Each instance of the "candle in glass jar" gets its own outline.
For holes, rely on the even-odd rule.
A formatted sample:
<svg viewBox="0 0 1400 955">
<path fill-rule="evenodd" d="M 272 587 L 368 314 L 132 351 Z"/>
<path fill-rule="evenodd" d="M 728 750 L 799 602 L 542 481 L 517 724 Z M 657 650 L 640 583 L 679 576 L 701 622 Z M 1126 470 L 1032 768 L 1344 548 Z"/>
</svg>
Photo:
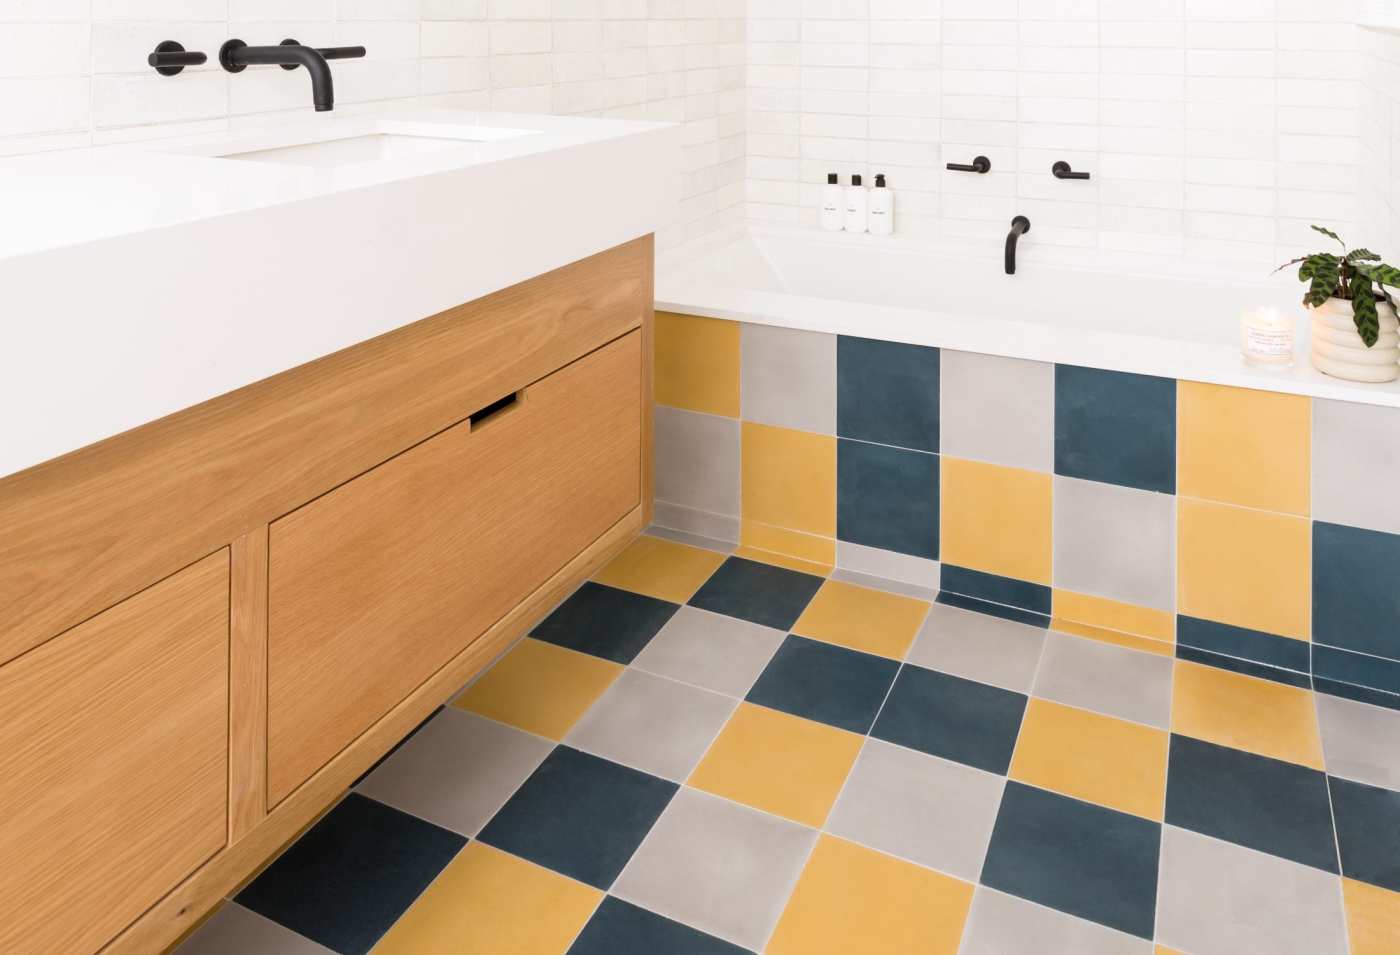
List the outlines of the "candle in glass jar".
<svg viewBox="0 0 1400 955">
<path fill-rule="evenodd" d="M 1294 361 L 1295 324 L 1293 317 L 1281 315 L 1278 309 L 1273 307 L 1259 307 L 1245 310 L 1242 317 L 1242 353 L 1247 364 L 1280 368 L 1290 367 Z"/>
</svg>

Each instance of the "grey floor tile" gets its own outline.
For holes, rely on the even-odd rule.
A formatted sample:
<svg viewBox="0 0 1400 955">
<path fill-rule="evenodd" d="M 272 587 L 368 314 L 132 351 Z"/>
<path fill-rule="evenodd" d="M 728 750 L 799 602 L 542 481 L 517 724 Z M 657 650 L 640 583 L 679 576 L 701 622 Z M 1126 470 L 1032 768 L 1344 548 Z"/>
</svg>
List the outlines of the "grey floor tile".
<svg viewBox="0 0 1400 955">
<path fill-rule="evenodd" d="M 825 828 L 833 834 L 976 883 L 982 867 L 1005 783 L 1005 778 L 873 739 L 867 739 Z"/>
<path fill-rule="evenodd" d="M 228 902 L 177 949 L 178 955 L 282 955 L 329 955 L 330 950 L 236 903 Z"/>
<path fill-rule="evenodd" d="M 553 742 L 451 707 L 444 709 L 355 788 L 359 793 L 466 836 L 475 836 L 553 749 Z"/>
<path fill-rule="evenodd" d="M 1034 686 L 1034 695 L 1066 704 L 1166 729 L 1170 725 L 1172 658 L 1051 631 L 1049 635 Z"/>
<path fill-rule="evenodd" d="M 655 479 L 657 500 L 711 514 L 738 517 L 740 512 L 740 420 L 661 406 L 655 408 Z"/>
<path fill-rule="evenodd" d="M 563 742 L 594 754 L 673 781 L 683 781 L 697 764 L 738 703 L 733 698 L 630 668 L 622 674 L 572 729 Z"/>
<path fill-rule="evenodd" d="M 1053 467 L 1054 418 L 1054 364 L 946 350 L 942 351 L 941 399 L 942 451 L 949 455 L 1003 465 L 1046 472 Z"/>
<path fill-rule="evenodd" d="M 837 340 L 835 335 L 771 326 L 744 324 L 742 328 L 741 359 L 741 387 L 742 419 L 823 434 L 835 434 L 837 410 Z"/>
<path fill-rule="evenodd" d="M 1046 631 L 1041 628 L 937 603 L 932 608 L 906 660 L 917 665 L 1023 693 L 1029 692 L 1042 651 Z"/>
<path fill-rule="evenodd" d="M 736 697 L 744 697 L 784 639 L 784 632 L 736 618 L 687 606 L 681 608 L 633 661 L 635 668 Z"/>
<path fill-rule="evenodd" d="M 1319 693 L 1316 698 L 1327 773 L 1391 790 L 1400 790 L 1400 711 L 1393 710 Z"/>
<path fill-rule="evenodd" d="M 1164 827 L 1157 929 L 1158 942 L 1197 955 L 1344 955 L 1348 951 L 1339 877 L 1305 865 L 1170 826 Z"/>
<path fill-rule="evenodd" d="M 1054 586 L 1164 611 L 1175 609 L 1175 586 L 1176 504 L 1174 496 L 1098 482 L 1058 476 L 1054 480 Z"/>
<path fill-rule="evenodd" d="M 976 891 L 965 929 L 960 955 L 1024 955 L 1031 952 L 1060 953 L 1064 955 L 1152 955 L 1153 946 L 1151 942 L 980 885 Z"/>
<path fill-rule="evenodd" d="M 612 894 L 649 910 L 754 951 L 761 950 L 777 922 L 818 836 L 815 831 L 683 786 L 662 815 L 612 888 Z"/>
</svg>

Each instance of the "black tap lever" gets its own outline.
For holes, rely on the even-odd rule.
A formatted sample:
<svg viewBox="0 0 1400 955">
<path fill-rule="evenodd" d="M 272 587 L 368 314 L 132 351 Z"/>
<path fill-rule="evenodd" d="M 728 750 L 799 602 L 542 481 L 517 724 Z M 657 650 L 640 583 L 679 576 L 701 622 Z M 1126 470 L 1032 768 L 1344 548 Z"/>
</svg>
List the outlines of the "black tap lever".
<svg viewBox="0 0 1400 955">
<path fill-rule="evenodd" d="M 301 45 L 293 41 L 286 41 L 276 46 L 252 47 L 238 39 L 230 39 L 224 43 L 219 52 L 219 60 L 224 69 L 232 73 L 242 72 L 248 65 L 279 65 L 288 70 L 304 65 L 312 78 L 313 98 L 316 111 L 331 111 L 334 107 L 334 88 L 328 60 L 365 56 L 364 47 L 333 48 L 323 51 Z"/>
<path fill-rule="evenodd" d="M 148 64 L 163 76 L 175 76 L 182 72 L 186 67 L 203 65 L 208 59 L 206 53 L 195 51 L 186 51 L 183 45 L 176 41 L 167 40 L 158 44 L 155 49 L 148 57 Z"/>
<path fill-rule="evenodd" d="M 1027 217 L 1019 215 L 1012 219 L 1011 228 L 1006 241 L 1005 250 L 1005 272 L 1009 275 L 1016 275 L 1016 258 L 1018 241 L 1020 236 L 1030 231 L 1031 227 L 1030 221 Z"/>
<path fill-rule="evenodd" d="M 1091 174 L 1087 172 L 1074 172 L 1068 162 L 1061 160 L 1053 164 L 1052 169 L 1052 173 L 1057 179 L 1066 180 L 1090 180 Z"/>
<path fill-rule="evenodd" d="M 985 156 L 976 156 L 971 164 L 949 163 L 945 166 L 949 171 L 974 172 L 980 174 L 987 174 L 991 169 L 991 162 L 989 158 Z"/>
</svg>

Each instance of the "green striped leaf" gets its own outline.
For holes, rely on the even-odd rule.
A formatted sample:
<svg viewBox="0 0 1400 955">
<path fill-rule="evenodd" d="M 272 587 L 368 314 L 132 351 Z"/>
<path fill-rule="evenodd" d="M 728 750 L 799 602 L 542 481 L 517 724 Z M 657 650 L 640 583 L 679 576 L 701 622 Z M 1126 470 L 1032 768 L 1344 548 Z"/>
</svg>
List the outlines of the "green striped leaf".
<svg viewBox="0 0 1400 955">
<path fill-rule="evenodd" d="M 1334 232 L 1321 226 L 1313 225 L 1312 224 L 1311 229 L 1335 240 L 1345 249 L 1346 247 L 1345 242 Z"/>
<path fill-rule="evenodd" d="M 1364 276 L 1379 285 L 1400 288 L 1400 269 L 1386 264 L 1358 264 L 1354 266 L 1357 273 Z"/>
<path fill-rule="evenodd" d="M 1367 249 L 1362 248 L 1354 250 L 1347 254 L 1346 261 L 1353 264 L 1361 262 L 1374 261 L 1380 262 L 1381 256 Z"/>
<path fill-rule="evenodd" d="M 1368 348 L 1375 345 L 1379 336 L 1379 326 L 1376 302 L 1373 290 L 1369 282 L 1359 281 L 1352 286 L 1352 300 L 1355 325 L 1360 336 Z"/>
</svg>

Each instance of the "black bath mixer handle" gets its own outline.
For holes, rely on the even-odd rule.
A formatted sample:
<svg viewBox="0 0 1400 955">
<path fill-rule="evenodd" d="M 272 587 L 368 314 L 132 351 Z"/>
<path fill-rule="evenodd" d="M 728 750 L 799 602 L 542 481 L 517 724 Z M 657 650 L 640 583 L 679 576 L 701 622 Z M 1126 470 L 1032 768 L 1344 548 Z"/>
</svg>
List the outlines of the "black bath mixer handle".
<svg viewBox="0 0 1400 955">
<path fill-rule="evenodd" d="M 197 66 L 205 64 L 208 60 L 206 53 L 195 51 L 186 51 L 183 45 L 176 41 L 167 40 L 159 43 L 148 57 L 148 64 L 163 76 L 176 76 L 188 66 Z"/>
<path fill-rule="evenodd" d="M 1062 160 L 1055 163 L 1052 167 L 1052 173 L 1057 179 L 1066 180 L 1090 180 L 1091 174 L 1087 172 L 1074 172 L 1068 162 Z"/>
<path fill-rule="evenodd" d="M 980 174 L 985 174 L 989 172 L 991 168 L 991 162 L 989 158 L 985 156 L 976 156 L 971 164 L 949 163 L 945 166 L 949 171 L 972 172 Z"/>
</svg>

